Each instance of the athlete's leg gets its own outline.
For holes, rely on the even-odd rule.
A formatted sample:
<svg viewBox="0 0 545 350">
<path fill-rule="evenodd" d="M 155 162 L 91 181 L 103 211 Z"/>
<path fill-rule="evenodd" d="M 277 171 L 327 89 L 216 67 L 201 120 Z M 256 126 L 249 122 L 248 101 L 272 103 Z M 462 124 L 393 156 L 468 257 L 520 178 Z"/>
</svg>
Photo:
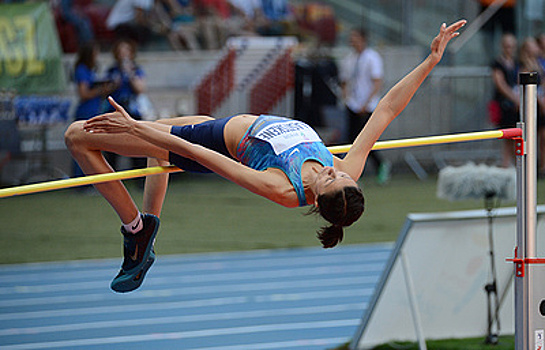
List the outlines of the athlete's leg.
<svg viewBox="0 0 545 350">
<path fill-rule="evenodd" d="M 146 182 L 143 211 L 154 215 L 145 214 L 141 216 L 137 207 L 125 187 L 120 180 L 94 185 L 118 214 L 124 225 L 121 230 L 124 238 L 123 243 L 123 261 L 121 269 L 111 283 L 110 288 L 117 292 L 129 292 L 138 288 L 142 283 L 145 275 L 152 265 L 155 259 L 155 255 L 153 246 L 159 226 L 159 216 L 167 187 L 168 175 L 151 176 Z M 86 174 L 92 174 L 114 172 L 102 155 L 102 151 L 107 151 L 126 156 L 140 156 L 149 157 L 149 165 L 167 165 L 169 156 L 168 151 L 133 136 L 125 134 L 92 133 L 84 131 L 82 122 L 76 122 L 69 127 L 65 134 L 66 143 L 73 156 Z M 149 124 L 166 134 L 170 133 L 171 125 L 183 125 L 199 123 L 211 119 L 206 117 L 189 117 L 168 120 Z"/>
<path fill-rule="evenodd" d="M 69 150 L 86 175 L 114 172 L 102 155 L 101 151 L 107 151 L 130 157 L 151 157 L 168 163 L 168 151 L 133 136 L 122 134 L 90 133 L 83 130 L 83 121 L 71 124 L 65 134 L 65 141 Z M 130 223 L 138 215 L 138 209 L 121 181 L 113 181 L 94 185 L 115 210 L 124 224 Z M 150 181 L 164 184 L 160 185 L 150 185 L 146 199 L 149 208 L 157 208 L 157 202 L 163 200 L 168 177 L 160 177 Z M 198 116 L 168 119 L 154 124 L 159 130 L 169 133 L 171 125 L 183 125 L 199 123 L 211 118 Z M 154 211 L 157 209 L 149 209 Z"/>
<path fill-rule="evenodd" d="M 81 167 L 84 173 L 88 175 L 105 173 L 109 173 L 114 171 L 102 155 L 102 151 L 107 151 L 126 156 L 152 157 L 161 159 L 168 158 L 168 152 L 150 144 L 129 135 L 121 134 L 108 134 L 88 133 L 83 130 L 83 122 L 74 122 L 67 130 L 65 134 L 65 142 L 73 157 Z M 95 187 L 110 204 L 117 213 L 124 224 L 130 223 L 138 215 L 138 209 L 121 181 L 112 181 L 99 184 L 95 184 Z"/>
<path fill-rule="evenodd" d="M 143 212 L 153 214 L 159 217 L 161 212 L 163 203 L 168 185 L 169 173 L 165 174 L 160 174 L 147 177 L 144 191 Z M 194 116 L 190 117 L 185 117 L 165 119 L 156 121 L 159 124 L 171 126 L 174 125 L 182 126 L 180 125 L 189 125 L 198 124 L 214 118 L 204 116 Z M 166 159 L 148 158 L 148 167 L 155 166 L 166 166 L 170 164 Z"/>
<path fill-rule="evenodd" d="M 154 215 L 160 217 L 161 212 L 168 185 L 169 173 L 160 174 L 148 176 L 145 181 L 143 204 L 142 211 L 145 213 L 149 213 Z M 153 158 L 148 158 L 148 167 L 163 166 L 168 166 L 170 162 L 166 161 Z"/>
</svg>

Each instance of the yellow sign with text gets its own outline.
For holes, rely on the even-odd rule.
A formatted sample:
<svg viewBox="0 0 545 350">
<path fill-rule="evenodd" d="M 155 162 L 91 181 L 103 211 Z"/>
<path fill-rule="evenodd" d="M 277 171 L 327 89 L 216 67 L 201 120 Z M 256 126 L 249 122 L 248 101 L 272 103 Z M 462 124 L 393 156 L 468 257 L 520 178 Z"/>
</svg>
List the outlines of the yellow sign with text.
<svg viewBox="0 0 545 350">
<path fill-rule="evenodd" d="M 66 83 L 61 59 L 62 54 L 54 21 L 47 3 L 4 4 L 0 4 L 0 88 L 16 90 L 19 94 L 56 92 L 64 90 Z"/>
</svg>

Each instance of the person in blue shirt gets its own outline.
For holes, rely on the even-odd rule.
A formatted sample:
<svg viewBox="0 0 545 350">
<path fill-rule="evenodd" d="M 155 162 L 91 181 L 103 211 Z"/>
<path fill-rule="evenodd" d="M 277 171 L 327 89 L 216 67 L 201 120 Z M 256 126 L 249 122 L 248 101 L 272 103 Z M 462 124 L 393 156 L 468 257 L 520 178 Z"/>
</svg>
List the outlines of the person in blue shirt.
<svg viewBox="0 0 545 350">
<path fill-rule="evenodd" d="M 262 18 L 260 18 L 258 28 L 257 26 L 257 31 L 260 35 L 267 36 L 271 36 L 286 35 L 294 31 L 293 27 L 295 24 L 295 20 L 290 10 L 287 0 L 261 0 L 261 6 Z"/>
<path fill-rule="evenodd" d="M 136 43 L 128 39 L 121 39 L 114 44 L 112 51 L 114 61 L 113 65 L 109 67 L 106 73 L 106 79 L 115 83 L 116 89 L 109 95 L 115 100 L 126 108 L 129 114 L 134 118 L 138 120 L 142 120 L 142 111 L 139 109 L 138 100 L 139 95 L 144 93 L 146 89 L 145 74 L 142 68 L 135 62 L 137 51 Z M 106 152 L 105 155 L 108 162 L 116 169 L 118 168 L 118 162 L 119 158 L 117 154 L 110 152 Z M 133 168 L 141 168 L 146 166 L 146 162 L 145 158 L 132 158 L 131 163 Z M 112 106 L 104 100 L 101 113 L 114 111 Z M 139 179 L 139 185 L 144 186 L 143 179 Z"/>
<path fill-rule="evenodd" d="M 98 79 L 97 74 L 97 60 L 99 53 L 99 46 L 94 42 L 90 42 L 81 46 L 78 52 L 76 61 L 74 67 L 74 80 L 76 85 L 76 89 L 79 100 L 75 115 L 75 120 L 85 120 L 97 115 L 101 112 L 101 104 L 105 97 L 114 90 L 115 86 L 113 83 L 108 84 Z"/>
<path fill-rule="evenodd" d="M 368 155 L 375 143 L 387 127 L 404 109 L 425 79 L 441 59 L 447 44 L 467 21 L 461 20 L 449 26 L 443 24 L 430 46 L 431 52 L 421 63 L 395 85 L 380 101 L 366 125 L 353 142 L 352 147 L 342 159 L 331 154 L 314 130 L 303 122 L 275 116 L 242 114 L 217 120 L 206 116 L 195 116 L 167 119 L 156 122 L 136 121 L 120 104 L 109 98 L 116 112 L 103 114 L 85 122 L 77 122 L 71 125 L 65 135 L 65 141 L 73 156 L 87 173 L 94 174 L 111 172 L 111 168 L 100 152 L 105 150 L 129 156 L 148 156 L 150 165 L 165 165 L 172 163 L 187 171 L 207 171 L 214 172 L 250 191 L 285 207 L 312 205 L 311 212 L 318 212 L 329 224 L 316 232 L 324 248 L 335 247 L 343 238 L 344 228 L 357 221 L 364 211 L 364 198 L 357 181 L 362 174 Z M 97 184 L 96 188 L 116 211 L 122 222 L 121 230 L 124 237 L 124 258 L 120 272 L 112 281 L 111 288 L 117 292 L 129 292 L 139 287 L 145 275 L 155 259 L 153 245 L 159 226 L 159 216 L 167 188 L 168 174 L 147 177 L 142 215 L 129 193 L 120 181 Z"/>
<path fill-rule="evenodd" d="M 115 43 L 112 51 L 115 61 L 113 65 L 108 69 L 106 75 L 108 80 L 116 83 L 117 87 L 111 94 L 111 97 L 114 98 L 117 102 L 126 107 L 128 112 L 136 119 L 141 119 L 141 112 L 138 108 L 137 101 L 138 95 L 144 93 L 146 89 L 145 78 L 145 74 L 141 67 L 137 65 L 135 60 L 136 56 L 136 44 L 130 40 L 124 39 Z M 115 111 L 112 107 L 107 104 L 106 111 Z"/>
<path fill-rule="evenodd" d="M 92 41 L 84 44 L 79 48 L 76 61 L 74 67 L 74 81 L 76 85 L 76 90 L 78 97 L 78 104 L 76 108 L 74 120 L 86 120 L 95 116 L 102 112 L 101 106 L 107 95 L 114 91 L 116 84 L 112 82 L 106 82 L 98 78 L 97 73 L 97 59 L 100 51 L 97 43 Z M 84 174 L 76 163 L 74 169 L 75 176 L 81 176 Z"/>
</svg>

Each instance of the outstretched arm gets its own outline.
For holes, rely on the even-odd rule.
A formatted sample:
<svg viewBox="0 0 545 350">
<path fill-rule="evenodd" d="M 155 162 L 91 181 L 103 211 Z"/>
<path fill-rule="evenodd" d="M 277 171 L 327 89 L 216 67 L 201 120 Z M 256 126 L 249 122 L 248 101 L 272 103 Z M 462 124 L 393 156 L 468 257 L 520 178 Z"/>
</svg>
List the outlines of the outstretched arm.
<svg viewBox="0 0 545 350">
<path fill-rule="evenodd" d="M 445 23 L 441 26 L 439 34 L 434 38 L 431 44 L 431 51 L 427 58 L 394 86 L 390 90 L 382 99 L 369 120 L 354 142 L 351 148 L 344 159 L 338 161 L 337 166 L 340 170 L 349 174 L 352 178 L 357 180 L 362 174 L 366 159 L 372 147 L 389 124 L 402 112 L 422 83 L 442 57 L 447 44 L 453 38 L 459 35 L 458 31 L 466 22 L 465 20 L 461 20 L 447 27 Z"/>
<path fill-rule="evenodd" d="M 112 113 L 107 113 L 93 118 L 85 122 L 84 129 L 89 132 L 98 133 L 127 133 L 167 150 L 197 162 L 223 177 L 257 194 L 283 205 L 287 205 L 277 191 L 278 177 L 273 174 L 252 169 L 208 148 L 189 142 L 155 126 L 154 122 L 136 121 L 109 96 L 109 101 L 116 111 Z"/>
</svg>

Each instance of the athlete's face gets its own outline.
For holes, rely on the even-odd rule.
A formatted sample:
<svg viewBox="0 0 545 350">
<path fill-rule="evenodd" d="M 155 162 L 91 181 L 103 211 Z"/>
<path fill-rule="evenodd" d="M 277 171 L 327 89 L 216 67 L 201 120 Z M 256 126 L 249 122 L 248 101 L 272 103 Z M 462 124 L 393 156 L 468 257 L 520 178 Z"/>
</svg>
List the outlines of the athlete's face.
<svg viewBox="0 0 545 350">
<path fill-rule="evenodd" d="M 315 184 L 315 189 L 316 199 L 319 195 L 340 190 L 345 187 L 358 187 L 356 182 L 346 173 L 339 171 L 332 167 L 324 167 L 321 172 L 318 173 Z"/>
</svg>

